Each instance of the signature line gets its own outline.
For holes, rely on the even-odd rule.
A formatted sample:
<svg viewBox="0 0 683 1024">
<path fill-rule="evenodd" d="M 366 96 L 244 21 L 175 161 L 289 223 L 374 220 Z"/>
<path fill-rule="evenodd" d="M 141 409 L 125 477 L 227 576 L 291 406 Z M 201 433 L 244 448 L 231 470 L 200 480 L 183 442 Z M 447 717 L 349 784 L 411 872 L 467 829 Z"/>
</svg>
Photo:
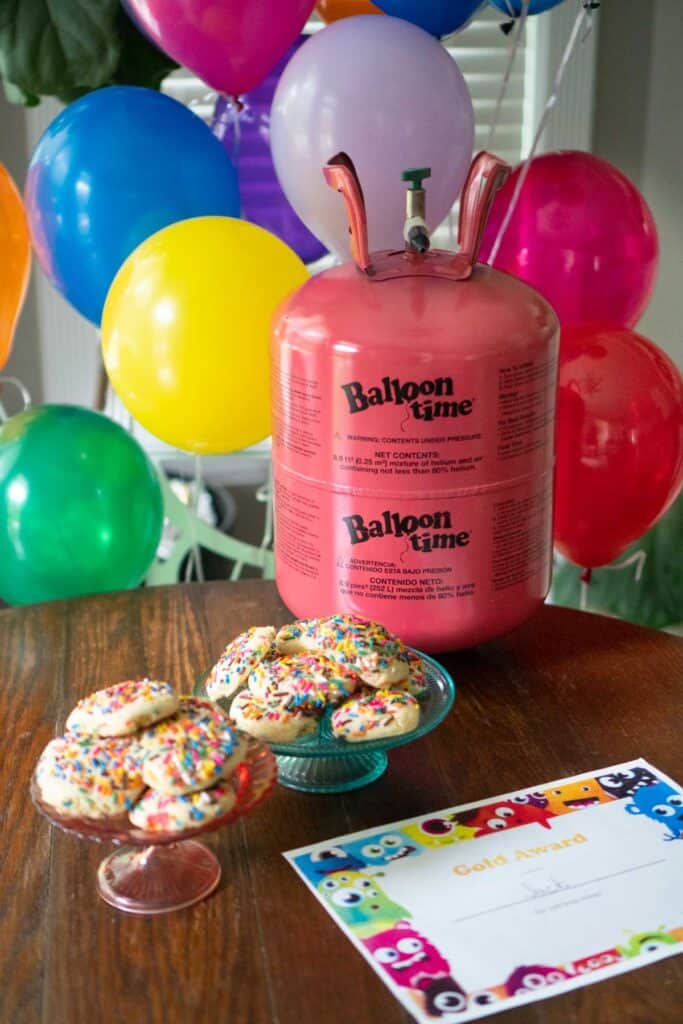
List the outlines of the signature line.
<svg viewBox="0 0 683 1024">
<path fill-rule="evenodd" d="M 602 876 L 579 883 L 568 885 L 549 893 L 541 894 L 547 896 L 553 896 L 596 883 L 601 881 L 610 879 L 642 869 L 664 863 L 666 858 L 663 858 L 647 863 L 630 867 L 617 872 Z M 458 923 L 515 906 L 528 902 L 535 897 L 532 895 L 510 903 L 491 908 L 458 918 L 452 919 L 452 923 Z"/>
</svg>

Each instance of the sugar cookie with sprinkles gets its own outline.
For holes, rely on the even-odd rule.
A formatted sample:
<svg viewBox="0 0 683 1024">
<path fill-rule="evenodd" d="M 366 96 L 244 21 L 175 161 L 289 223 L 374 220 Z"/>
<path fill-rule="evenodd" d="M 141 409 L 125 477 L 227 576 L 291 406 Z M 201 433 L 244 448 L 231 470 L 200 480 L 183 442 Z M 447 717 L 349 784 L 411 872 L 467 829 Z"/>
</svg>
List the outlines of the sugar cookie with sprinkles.
<svg viewBox="0 0 683 1024">
<path fill-rule="evenodd" d="M 275 640 L 275 645 L 278 652 L 285 655 L 313 652 L 317 650 L 317 633 L 320 620 L 316 618 L 298 620 L 281 627 L 277 633 Z"/>
<path fill-rule="evenodd" d="M 414 730 L 419 725 L 420 711 L 418 702 L 412 695 L 406 692 L 386 690 L 374 690 L 357 698 L 352 698 L 334 711 L 331 718 L 332 735 L 352 743 L 394 737 Z"/>
<path fill-rule="evenodd" d="M 351 696 L 360 684 L 360 679 L 355 673 L 329 659 L 313 654 L 287 655 L 271 661 L 263 662 L 253 670 L 248 679 L 249 690 L 261 700 L 282 702 L 289 708 L 297 708 L 311 714 L 321 713 L 329 704 L 337 704 Z"/>
<path fill-rule="evenodd" d="M 297 708 L 289 708 L 280 700 L 263 700 L 249 690 L 243 690 L 235 696 L 230 708 L 230 715 L 236 727 L 253 736 L 268 742 L 279 743 L 287 743 L 315 730 L 318 722 L 315 717 L 307 715 Z"/>
<path fill-rule="evenodd" d="M 195 827 L 199 828 L 211 821 L 226 814 L 233 808 L 236 801 L 236 793 L 230 782 L 222 782 L 208 789 L 183 795 L 172 795 L 149 789 L 129 813 L 129 819 L 133 825 L 145 831 L 180 832 Z"/>
<path fill-rule="evenodd" d="M 245 684 L 250 672 L 274 651 L 276 631 L 273 626 L 259 626 L 250 628 L 235 638 L 224 650 L 220 658 L 209 674 L 206 685 L 207 693 L 212 700 L 227 699 Z"/>
<path fill-rule="evenodd" d="M 215 731 L 229 725 L 228 718 L 220 708 L 212 701 L 190 696 L 180 696 L 177 712 L 167 718 L 147 728 L 137 735 L 136 739 L 146 753 L 159 751 L 162 746 L 173 746 L 179 738 L 183 738 L 192 726 L 206 727 Z"/>
<path fill-rule="evenodd" d="M 365 683 L 376 688 L 387 688 L 409 677 L 409 665 L 403 656 L 406 649 L 402 642 L 381 625 L 358 616 L 338 614 L 321 620 L 316 631 L 317 650 L 343 665 L 356 671 Z"/>
<path fill-rule="evenodd" d="M 409 693 L 413 696 L 420 700 L 425 698 L 429 692 L 429 684 L 427 672 L 424 660 L 415 652 L 407 648 L 403 656 L 408 663 L 409 671 L 409 675 L 406 679 L 394 684 L 396 688 Z"/>
<path fill-rule="evenodd" d="M 137 758 L 137 744 L 128 738 L 104 738 L 84 735 L 80 736 L 67 734 L 52 740 L 43 751 L 37 765 L 35 777 L 42 801 L 64 816 L 100 819 L 119 815 L 131 808 L 144 789 L 140 763 Z"/>
<path fill-rule="evenodd" d="M 147 753 L 142 770 L 143 781 L 150 787 L 164 793 L 181 795 L 207 788 L 230 776 L 243 758 L 244 746 L 227 723 L 219 731 L 210 726 L 197 725 L 186 720 L 187 727 L 183 733 L 175 731 L 173 744 L 162 744 L 160 751 Z"/>
<path fill-rule="evenodd" d="M 179 699 L 170 683 L 146 679 L 125 681 L 95 692 L 81 700 L 71 712 L 66 723 L 67 732 L 105 737 L 127 736 L 174 713 L 178 707 Z"/>
</svg>

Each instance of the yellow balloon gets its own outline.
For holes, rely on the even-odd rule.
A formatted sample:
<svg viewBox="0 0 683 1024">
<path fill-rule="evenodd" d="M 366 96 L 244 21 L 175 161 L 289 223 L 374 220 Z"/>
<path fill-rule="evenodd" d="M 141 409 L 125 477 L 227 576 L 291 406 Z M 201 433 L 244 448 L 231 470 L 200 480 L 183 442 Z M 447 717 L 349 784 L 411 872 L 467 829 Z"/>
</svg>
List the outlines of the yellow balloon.
<svg viewBox="0 0 683 1024">
<path fill-rule="evenodd" d="M 271 432 L 270 409 L 269 346 L 271 320 L 279 303 L 309 277 L 304 264 L 288 246 L 267 231 L 243 220 L 215 216 L 191 219 L 173 224 L 145 240 L 125 261 L 112 284 L 105 303 L 102 322 L 103 359 L 111 382 L 122 403 L 145 428 L 169 445 L 200 454 L 220 454 L 244 448 L 267 437 Z"/>
</svg>

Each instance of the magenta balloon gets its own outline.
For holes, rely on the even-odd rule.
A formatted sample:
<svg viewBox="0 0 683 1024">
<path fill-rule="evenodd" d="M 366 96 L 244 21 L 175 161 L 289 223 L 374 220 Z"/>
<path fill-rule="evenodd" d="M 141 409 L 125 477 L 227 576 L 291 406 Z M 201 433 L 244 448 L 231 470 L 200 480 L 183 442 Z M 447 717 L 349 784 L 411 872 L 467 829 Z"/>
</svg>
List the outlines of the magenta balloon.
<svg viewBox="0 0 683 1024">
<path fill-rule="evenodd" d="M 458 196 L 471 160 L 473 140 L 473 112 L 471 98 L 459 68 L 437 39 L 403 19 L 367 15 L 347 18 L 333 23 L 311 37 L 289 62 L 277 86 L 271 114 L 271 147 L 278 177 L 288 200 L 309 229 L 333 251 L 348 256 L 348 231 L 343 201 L 325 183 L 321 168 L 336 152 L 345 151 L 355 163 L 365 195 L 371 249 L 402 248 L 406 188 L 400 173 L 409 167 L 430 166 L 433 175 L 427 181 L 427 220 L 432 229 L 442 221 Z"/>
<path fill-rule="evenodd" d="M 654 219 L 643 197 L 631 182 L 608 162 L 586 152 L 568 151 L 542 155 L 534 159 L 493 265 L 522 279 L 537 289 L 554 307 L 563 326 L 593 322 L 629 327 L 635 324 L 645 308 L 653 290 L 658 261 L 658 243 Z M 485 233 L 481 258 L 486 262 L 510 202 L 520 171 L 518 167 L 496 196 Z"/>
<path fill-rule="evenodd" d="M 163 51 L 196 74 L 208 85 L 226 95 L 237 96 L 252 89 L 262 81 L 299 34 L 314 6 L 314 0 L 260 0 L 248 3 L 243 0 L 125 0 L 125 5 L 146 35 Z"/>
</svg>

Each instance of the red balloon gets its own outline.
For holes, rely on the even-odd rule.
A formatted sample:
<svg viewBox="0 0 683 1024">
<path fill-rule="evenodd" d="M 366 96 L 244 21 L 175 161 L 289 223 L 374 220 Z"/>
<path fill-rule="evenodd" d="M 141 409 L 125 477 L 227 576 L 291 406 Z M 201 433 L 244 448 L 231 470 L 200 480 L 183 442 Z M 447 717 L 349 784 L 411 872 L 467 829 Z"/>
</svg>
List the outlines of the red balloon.
<svg viewBox="0 0 683 1024">
<path fill-rule="evenodd" d="M 587 152 L 567 151 L 534 157 L 493 265 L 531 284 L 553 305 L 563 327 L 588 322 L 634 326 L 643 311 L 654 288 L 658 259 L 658 241 L 653 217 L 645 201 L 634 185 L 611 164 Z M 487 261 L 521 173 L 518 166 L 495 198 L 482 245 L 482 261 Z"/>
<path fill-rule="evenodd" d="M 564 330 L 561 337 L 558 399 L 554 539 L 559 551 L 581 567 L 592 568 L 607 564 L 619 556 L 626 547 L 648 530 L 674 501 L 683 483 L 683 378 L 671 360 L 648 339 L 628 329 L 586 325 Z"/>
</svg>

